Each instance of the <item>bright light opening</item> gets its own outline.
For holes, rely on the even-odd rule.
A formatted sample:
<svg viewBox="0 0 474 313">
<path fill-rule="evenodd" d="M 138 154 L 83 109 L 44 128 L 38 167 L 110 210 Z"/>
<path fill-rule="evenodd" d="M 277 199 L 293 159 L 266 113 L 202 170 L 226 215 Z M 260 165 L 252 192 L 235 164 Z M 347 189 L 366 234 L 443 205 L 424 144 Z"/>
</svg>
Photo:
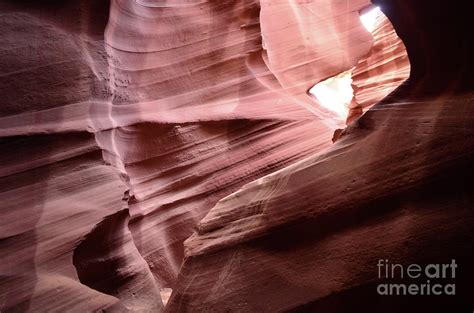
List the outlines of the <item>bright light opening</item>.
<svg viewBox="0 0 474 313">
<path fill-rule="evenodd" d="M 172 289 L 170 288 L 164 288 L 160 289 L 160 294 L 162 299 L 163 305 L 166 305 L 168 302 L 172 292 Z"/>
<path fill-rule="evenodd" d="M 352 80 L 351 75 L 352 70 L 350 70 L 330 78 L 317 84 L 308 91 L 314 95 L 322 106 L 336 113 L 344 120 L 348 114 L 348 107 L 353 96 L 353 90 L 351 84 Z"/>
<path fill-rule="evenodd" d="M 374 31 L 376 20 L 380 13 L 381 15 L 381 11 L 379 7 L 372 7 L 374 8 L 370 8 L 367 12 L 362 13 L 360 16 L 361 21 L 365 28 L 370 32 Z"/>
<path fill-rule="evenodd" d="M 351 85 L 352 81 L 351 75 L 353 70 L 351 69 L 328 79 L 317 84 L 309 90 L 310 94 L 314 95 L 322 106 L 336 113 L 344 120 L 347 118 L 350 103 L 353 97 L 353 90 Z M 360 15 L 361 22 L 369 32 L 373 32 L 377 18 L 381 12 L 379 7 L 372 7 Z"/>
</svg>

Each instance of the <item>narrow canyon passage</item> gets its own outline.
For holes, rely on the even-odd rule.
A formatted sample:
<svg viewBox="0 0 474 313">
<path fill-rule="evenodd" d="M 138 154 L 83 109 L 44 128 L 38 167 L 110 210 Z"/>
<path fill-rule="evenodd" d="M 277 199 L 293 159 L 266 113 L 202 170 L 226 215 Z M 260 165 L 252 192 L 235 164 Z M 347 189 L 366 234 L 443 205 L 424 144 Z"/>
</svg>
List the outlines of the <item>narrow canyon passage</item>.
<svg viewBox="0 0 474 313">
<path fill-rule="evenodd" d="M 0 312 L 350 312 L 469 311 L 474 307 L 471 288 L 473 255 L 472 170 L 474 135 L 472 40 L 468 4 L 442 1 L 372 0 L 259 0 L 63 0 L 19 1 L 0 0 L 0 153 L 0 194 L 4 202 L 0 214 Z M 380 259 L 386 264 L 457 265 L 454 281 L 431 279 L 431 285 L 455 283 L 456 295 L 383 296 L 378 291 L 384 280 L 377 276 Z M 396 281 L 426 285 L 426 280 Z"/>
<path fill-rule="evenodd" d="M 389 94 L 409 77 L 410 65 L 407 52 L 402 40 L 398 37 L 389 20 L 377 6 L 370 6 L 360 11 L 360 20 L 369 33 L 374 37 L 374 43 L 367 56 L 360 59 L 354 67 L 318 83 L 309 90 L 310 94 L 314 96 L 320 105 L 336 113 L 349 124 L 361 116 L 366 111 Z"/>
</svg>

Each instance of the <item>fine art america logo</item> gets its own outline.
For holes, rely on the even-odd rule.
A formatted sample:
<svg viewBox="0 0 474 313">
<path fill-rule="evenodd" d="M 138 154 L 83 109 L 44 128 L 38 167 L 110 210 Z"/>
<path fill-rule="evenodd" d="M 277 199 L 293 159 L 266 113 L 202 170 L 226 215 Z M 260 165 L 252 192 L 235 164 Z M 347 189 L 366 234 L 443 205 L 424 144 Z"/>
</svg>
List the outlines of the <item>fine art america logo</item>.
<svg viewBox="0 0 474 313">
<path fill-rule="evenodd" d="M 450 263 L 442 264 L 429 264 L 425 265 L 413 264 L 406 265 L 391 263 L 386 259 L 380 259 L 377 264 L 378 272 L 378 278 L 385 281 L 377 285 L 377 294 L 383 295 L 455 295 L 455 280 L 457 264 L 453 258 Z"/>
</svg>

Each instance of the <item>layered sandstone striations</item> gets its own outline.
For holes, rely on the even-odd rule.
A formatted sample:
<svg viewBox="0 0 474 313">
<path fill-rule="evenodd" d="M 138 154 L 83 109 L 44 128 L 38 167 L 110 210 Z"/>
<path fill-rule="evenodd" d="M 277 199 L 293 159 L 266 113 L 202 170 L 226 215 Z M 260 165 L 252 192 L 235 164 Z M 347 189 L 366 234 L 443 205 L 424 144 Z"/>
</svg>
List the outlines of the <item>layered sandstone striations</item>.
<svg viewBox="0 0 474 313">
<path fill-rule="evenodd" d="M 468 26 L 465 9 L 460 14 L 442 1 L 382 1 L 382 6 L 405 44 L 412 64 L 410 80 L 345 131 L 339 142 L 329 148 L 332 132 L 344 123 L 307 96 L 307 90 L 317 82 L 355 66 L 363 58 L 381 60 L 375 49 L 368 54 L 374 40 L 358 21 L 359 12 L 369 1 L 196 1 L 192 0 L 22 1 L 1 0 L 0 90 L 3 102 L 0 111 L 1 156 L 0 185 L 3 207 L 0 211 L 0 312 L 62 312 L 119 311 L 154 312 L 163 309 L 160 290 L 174 288 L 165 310 L 169 312 L 275 312 L 287 310 L 339 312 L 370 296 L 376 259 L 386 257 L 401 262 L 433 262 L 456 257 L 462 269 L 472 262 L 472 170 L 472 69 L 470 37 L 462 36 Z M 360 79 L 360 105 L 365 107 L 385 93 Z M 460 272 L 458 303 L 466 300 L 464 284 L 470 273 Z M 375 42 L 390 43 L 394 37 L 383 24 Z M 372 72 L 373 66 L 385 70 L 393 67 L 368 64 L 360 72 Z M 396 301 L 377 310 L 397 309 L 404 303 Z M 446 21 L 446 27 L 441 31 L 435 21 Z"/>
<path fill-rule="evenodd" d="M 96 138 L 105 152 L 104 157 L 127 177 L 131 189 L 130 212 L 132 218 L 129 225 L 138 248 L 162 287 L 172 287 L 183 258 L 183 241 L 192 234 L 193 228 L 219 199 L 235 191 L 244 184 L 312 154 L 329 145 L 332 132 L 341 123 L 335 115 L 319 107 L 307 94 L 307 89 L 317 81 L 351 66 L 370 49 L 372 40 L 358 20 L 358 12 L 366 3 L 362 0 L 350 7 L 320 1 L 326 13 L 318 18 L 309 13 L 316 8 L 316 3 L 299 5 L 291 8 L 294 15 L 288 15 L 289 3 L 268 1 L 258 4 L 251 1 L 229 1 L 182 5 L 178 3 L 138 3 L 127 1 L 112 2 L 109 22 L 105 34 L 109 61 L 111 119 L 118 124 L 136 115 L 143 123 L 98 132 Z M 301 18 L 314 29 L 327 29 L 327 36 L 316 41 L 310 27 L 299 29 Z M 279 38 L 285 38 L 289 33 L 301 35 L 292 45 L 278 43 Z M 328 65 L 321 68 L 321 59 Z M 339 56 L 329 61 L 335 52 Z"/>
<path fill-rule="evenodd" d="M 474 107 L 472 46 L 472 37 L 468 33 L 470 22 L 469 10 L 439 1 L 420 1 L 387 0 L 378 1 L 405 44 L 411 63 L 410 78 L 344 131 L 342 137 L 329 149 L 249 184 L 218 202 L 198 225 L 196 233 L 185 242 L 186 256 L 176 287 L 165 311 L 170 312 L 351 312 L 355 310 L 377 312 L 469 310 L 472 305 L 473 251 L 472 247 L 474 214 L 472 208 L 474 191 L 471 184 L 474 174 L 470 165 L 474 160 Z M 380 258 L 403 264 L 449 263 L 453 258 L 457 261 L 456 296 L 425 297 L 421 296 L 377 297 L 376 290 L 378 281 L 376 263 Z M 438 21 L 445 21 L 442 28 Z"/>
<path fill-rule="evenodd" d="M 182 2 L 148 1 L 26 1 L 21 3 L 1 1 L 1 91 L 3 102 L 0 117 L 2 160 L 0 192 L 4 201 L 1 217 L 0 311 L 5 312 L 40 311 L 155 311 L 161 308 L 160 289 L 174 286 L 184 253 L 183 241 L 192 234 L 193 228 L 219 200 L 237 190 L 243 185 L 313 154 L 328 146 L 334 129 L 342 124 L 337 116 L 319 107 L 306 93 L 309 86 L 354 65 L 371 47 L 372 39 L 358 21 L 358 11 L 368 3 L 360 0 L 350 6 L 322 1 L 317 4 L 303 3 L 291 7 L 292 14 L 285 16 L 290 3 L 242 1 Z M 278 45 L 279 39 L 291 35 L 299 35 L 287 45 Z M 318 18 L 312 18 L 317 5 L 324 9 Z M 324 29 L 324 38 L 313 33 L 316 28 Z"/>
<path fill-rule="evenodd" d="M 87 132 L 87 119 L 91 98 L 98 84 L 93 68 L 103 60 L 102 40 L 108 8 L 104 3 L 84 1 L 73 5 L 51 1 L 31 2 L 2 1 L 0 23 L 0 91 L 2 102 L 0 113 L 1 152 L 0 193 L 4 203 L 0 212 L 0 311 L 5 312 L 34 312 L 116 310 L 127 310 L 119 299 L 81 284 L 72 261 L 75 246 L 105 218 L 123 209 L 124 205 L 122 198 L 127 188 L 113 168 L 104 164 L 101 151 L 92 133 Z"/>
<path fill-rule="evenodd" d="M 387 17 L 383 14 L 379 13 L 376 19 L 372 34 L 374 38 L 374 42 L 369 54 L 365 57 L 359 60 L 352 72 L 352 85 L 354 92 L 354 97 L 349 106 L 349 111 L 347 119 L 348 124 L 355 120 L 359 117 L 372 106 L 384 98 L 407 79 L 410 73 L 410 64 L 405 46 L 403 42 L 397 35 L 395 30 Z"/>
</svg>

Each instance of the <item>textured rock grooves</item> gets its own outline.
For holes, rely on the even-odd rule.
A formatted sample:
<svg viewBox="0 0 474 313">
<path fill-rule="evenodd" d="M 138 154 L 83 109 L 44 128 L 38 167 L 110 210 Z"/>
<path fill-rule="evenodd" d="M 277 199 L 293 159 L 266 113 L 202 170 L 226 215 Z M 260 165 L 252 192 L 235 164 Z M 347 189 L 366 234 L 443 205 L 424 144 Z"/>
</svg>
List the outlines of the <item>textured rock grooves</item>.
<svg viewBox="0 0 474 313">
<path fill-rule="evenodd" d="M 157 285 L 147 264 L 141 257 L 133 242 L 133 238 L 128 228 L 129 215 L 127 210 L 123 210 L 106 218 L 96 226 L 76 248 L 73 255 L 73 263 L 76 267 L 79 280 L 87 286 L 104 293 L 117 297 L 129 311 L 143 312 L 160 311 L 163 306 Z"/>
<path fill-rule="evenodd" d="M 469 34 L 470 16 L 469 10 L 441 1 L 417 1 L 387 0 L 377 2 L 391 21 L 406 46 L 411 62 L 410 78 L 402 85 L 345 130 L 341 138 L 326 151 L 245 186 L 237 192 L 219 201 L 199 223 L 196 233 L 185 242 L 186 256 L 176 287 L 165 312 L 351 312 L 355 311 L 390 312 L 419 311 L 442 312 L 447 310 L 462 311 L 472 309 L 473 251 L 472 247 L 474 215 L 472 209 L 474 172 L 469 165 L 473 162 L 474 114 L 472 70 L 472 38 Z M 456 277 L 457 293 L 456 297 L 380 297 L 376 295 L 377 272 L 376 265 L 378 259 L 389 259 L 395 263 L 442 263 L 455 258 L 460 265 Z"/>
<path fill-rule="evenodd" d="M 94 115 L 95 129 L 102 129 L 110 123 L 120 127 L 96 133 L 97 141 L 104 151 L 104 158 L 128 177 L 131 190 L 129 226 L 140 253 L 148 263 L 160 287 L 173 287 L 184 255 L 183 241 L 191 235 L 194 227 L 217 201 L 247 183 L 315 153 L 328 146 L 334 128 L 341 123 L 335 115 L 318 107 L 305 92 L 316 81 L 352 65 L 370 49 L 371 39 L 358 22 L 357 11 L 367 3 L 360 1 L 351 8 L 322 1 L 328 12 L 311 23 L 325 27 L 348 28 L 349 32 L 337 33 L 321 42 L 305 39 L 307 30 L 301 29 L 301 50 L 278 44 L 280 34 L 298 30 L 297 17 L 309 19 L 306 6 L 291 8 L 297 16 L 285 16 L 290 4 L 256 3 L 252 1 L 217 1 L 194 3 L 113 1 L 111 5 L 110 16 L 105 35 L 107 46 L 110 99 L 110 121 L 97 120 Z M 282 25 L 291 24 L 290 29 L 275 29 L 276 23 L 263 23 L 266 15 L 279 14 Z M 341 57 L 322 68 L 318 60 L 328 58 L 334 50 Z M 325 18 L 337 14 L 339 23 Z M 268 53 L 262 49 L 262 35 L 265 41 Z M 132 125 L 135 119 L 141 122 Z"/>
<path fill-rule="evenodd" d="M 1 218 L 0 310 L 4 312 L 41 311 L 153 311 L 159 307 L 158 289 L 174 285 L 184 254 L 183 242 L 215 203 L 245 184 L 313 154 L 328 146 L 334 129 L 343 124 L 335 115 L 320 108 L 306 94 L 306 90 L 317 81 L 353 66 L 370 48 L 372 40 L 358 22 L 357 13 L 368 2 L 359 0 L 350 7 L 319 0 L 323 14 L 312 19 L 314 4 L 291 5 L 246 1 L 179 2 L 149 1 L 27 1 L 20 3 L 1 0 L 1 93 L 4 101 L 0 115 L 2 155 L 1 192 L 4 203 Z M 316 40 L 310 28 L 301 28 L 297 19 L 303 19 L 308 26 L 321 27 L 330 35 Z M 278 44 L 287 33 L 299 34 L 294 46 Z M 268 51 L 262 48 L 262 34 L 265 40 Z M 127 206 L 130 217 L 123 211 Z"/>
<path fill-rule="evenodd" d="M 1 152 L 0 191 L 3 202 L 0 219 L 0 311 L 5 312 L 90 312 L 98 310 L 127 310 L 117 298 L 94 290 L 80 283 L 72 259 L 74 246 L 107 216 L 115 213 L 123 207 L 122 198 L 126 188 L 112 167 L 104 165 L 101 151 L 91 133 L 87 132 L 87 118 L 92 96 L 100 86 L 94 72 L 104 61 L 103 34 L 108 12 L 108 4 L 97 1 L 66 2 L 50 1 L 0 1 L 0 38 L 0 91 L 2 102 L 0 113 Z"/>
<path fill-rule="evenodd" d="M 352 71 L 352 85 L 354 92 L 354 98 L 349 107 L 349 113 L 347 119 L 348 124 L 354 121 L 372 106 L 384 98 L 408 78 L 410 71 L 410 64 L 405 46 L 400 38 L 398 37 L 389 20 L 384 14 L 378 14 L 373 31 L 374 43 L 368 55 L 360 60 Z"/>
<path fill-rule="evenodd" d="M 317 105 L 306 93 L 317 82 L 356 66 L 354 81 L 357 91 L 352 112 L 357 115 L 391 91 L 407 72 L 407 64 L 389 24 L 381 21 L 374 40 L 359 22 L 359 11 L 370 4 L 368 0 L 335 1 L 205 0 L 22 1 L 0 0 L 0 92 L 3 101 L 0 111 L 0 194 L 4 202 L 0 215 L 0 312 L 28 312 L 159 311 L 162 307 L 159 291 L 163 288 L 174 288 L 165 312 L 263 312 L 302 311 L 341 312 L 368 307 L 362 300 L 372 297 L 376 259 L 387 258 L 400 263 L 436 263 L 456 258 L 459 263 L 458 296 L 452 299 L 436 298 L 429 305 L 444 312 L 452 300 L 472 311 L 468 286 L 472 261 L 472 168 L 473 155 L 472 48 L 468 10 L 438 0 L 420 1 L 385 0 L 379 2 L 405 44 L 412 65 L 409 79 L 344 131 L 335 145 L 331 145 L 332 133 L 345 122 Z M 374 300 L 374 311 L 395 311 L 417 306 L 430 309 L 410 298 Z M 390 51 L 395 59 L 383 64 L 382 56 Z M 388 78 L 384 71 L 396 69 L 394 78 Z M 377 87 L 366 76 L 377 77 Z"/>
</svg>

